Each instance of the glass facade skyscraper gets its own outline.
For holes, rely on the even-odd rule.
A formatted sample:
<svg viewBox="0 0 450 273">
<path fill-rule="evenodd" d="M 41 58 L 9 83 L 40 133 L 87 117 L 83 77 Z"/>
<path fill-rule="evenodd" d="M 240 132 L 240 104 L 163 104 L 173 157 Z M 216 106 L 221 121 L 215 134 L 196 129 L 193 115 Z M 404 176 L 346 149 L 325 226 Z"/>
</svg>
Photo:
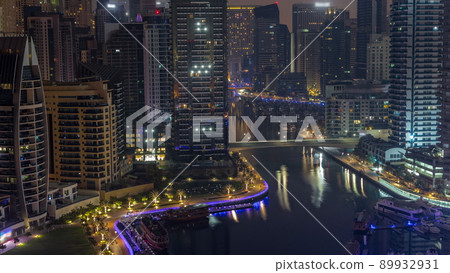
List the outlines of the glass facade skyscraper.
<svg viewBox="0 0 450 273">
<path fill-rule="evenodd" d="M 440 70 L 442 66 L 441 54 L 442 48 L 442 31 L 441 27 L 443 10 L 441 1 L 409 0 L 397 0 L 392 2 L 391 19 L 392 19 L 390 36 L 391 40 L 390 99 L 390 121 L 391 139 L 403 148 L 433 146 L 438 144 L 439 105 L 437 93 L 441 84 L 441 74 Z"/>
<path fill-rule="evenodd" d="M 208 138 L 202 135 L 200 142 L 193 142 L 193 117 L 204 117 L 200 130 L 216 131 L 221 130 L 215 126 L 215 118 L 225 117 L 226 94 L 228 86 L 227 81 L 227 68 L 226 55 L 227 51 L 226 36 L 226 20 L 227 0 L 210 0 L 201 2 L 190 0 L 171 1 L 172 25 L 172 39 L 174 75 L 180 82 L 175 81 L 174 88 L 175 110 L 174 114 L 175 126 L 175 149 L 180 158 L 192 159 L 192 155 L 199 154 L 206 159 L 212 159 L 225 154 L 226 142 L 225 137 Z"/>
</svg>

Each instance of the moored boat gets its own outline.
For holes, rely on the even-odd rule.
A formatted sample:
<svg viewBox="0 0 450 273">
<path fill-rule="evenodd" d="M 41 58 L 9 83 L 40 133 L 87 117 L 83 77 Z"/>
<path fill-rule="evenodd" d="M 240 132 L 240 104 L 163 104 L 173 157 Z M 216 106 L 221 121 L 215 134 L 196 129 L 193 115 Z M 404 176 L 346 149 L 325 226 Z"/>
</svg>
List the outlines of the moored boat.
<svg viewBox="0 0 450 273">
<path fill-rule="evenodd" d="M 162 251 L 166 249 L 168 244 L 168 233 L 166 229 L 155 219 L 146 217 L 140 221 L 140 226 L 142 233 L 142 237 L 150 246 L 154 250 L 158 251 Z"/>
<path fill-rule="evenodd" d="M 193 205 L 182 207 L 178 209 L 174 209 L 168 210 L 161 216 L 161 220 L 167 221 L 170 222 L 183 222 L 195 220 L 205 218 L 210 214 L 209 210 L 208 205 L 204 204 L 195 204 L 197 205 Z"/>
<path fill-rule="evenodd" d="M 425 216 L 424 211 L 419 204 L 413 201 L 407 201 L 395 199 L 396 198 L 387 197 L 386 198 L 382 198 L 375 204 L 375 209 L 381 212 L 390 214 L 395 215 L 402 218 L 414 221 L 418 221 Z"/>
<path fill-rule="evenodd" d="M 361 212 L 359 212 L 357 213 L 354 220 L 354 233 L 366 233 L 370 228 L 371 215 L 366 211 L 365 210 Z"/>
</svg>

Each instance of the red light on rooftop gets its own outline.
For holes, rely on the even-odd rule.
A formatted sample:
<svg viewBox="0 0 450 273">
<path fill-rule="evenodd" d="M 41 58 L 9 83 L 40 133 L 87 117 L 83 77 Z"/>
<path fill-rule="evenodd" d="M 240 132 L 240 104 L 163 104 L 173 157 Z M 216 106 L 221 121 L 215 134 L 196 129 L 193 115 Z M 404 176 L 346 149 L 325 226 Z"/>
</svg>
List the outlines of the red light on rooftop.
<svg viewBox="0 0 450 273">
<path fill-rule="evenodd" d="M 279 3 L 279 1 L 276 1 L 275 4 L 278 5 Z"/>
</svg>

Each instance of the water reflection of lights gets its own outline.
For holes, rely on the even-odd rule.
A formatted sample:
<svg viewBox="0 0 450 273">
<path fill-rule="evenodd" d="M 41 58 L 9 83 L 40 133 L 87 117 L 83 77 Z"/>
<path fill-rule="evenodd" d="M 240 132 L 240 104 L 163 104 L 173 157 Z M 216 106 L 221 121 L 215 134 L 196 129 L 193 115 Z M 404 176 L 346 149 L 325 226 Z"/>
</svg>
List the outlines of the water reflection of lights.
<svg viewBox="0 0 450 273">
<path fill-rule="evenodd" d="M 286 166 L 284 165 L 283 165 L 279 168 L 282 170 L 278 170 L 276 171 L 277 181 L 278 179 L 277 188 L 277 194 L 280 204 L 281 207 L 286 210 L 290 211 L 290 207 L 288 191 L 287 189 L 288 185 L 288 171 Z"/>
<path fill-rule="evenodd" d="M 352 188 L 354 193 L 358 196 L 360 196 L 356 183 L 356 176 L 353 172 L 352 177 Z"/>
<path fill-rule="evenodd" d="M 363 196 L 367 198 L 367 195 L 365 194 L 364 187 L 364 182 L 362 177 L 360 180 L 360 182 L 361 192 Z"/>
<path fill-rule="evenodd" d="M 309 180 L 312 188 L 311 201 L 314 206 L 318 208 L 320 208 L 322 203 L 324 199 L 324 193 L 328 185 L 327 181 L 326 183 L 325 173 L 323 165 L 323 154 L 321 153 L 317 154 L 316 152 L 312 158 L 314 166 L 315 165 L 319 165 L 314 170 L 317 174 L 314 179 Z M 313 158 L 318 157 L 318 164 L 315 163 L 316 159 Z"/>
<path fill-rule="evenodd" d="M 245 218 L 250 219 L 255 216 L 259 215 L 263 220 L 267 220 L 267 212 L 266 208 L 268 204 L 268 197 L 267 197 L 260 201 L 253 203 L 253 207 L 250 208 L 240 209 L 215 213 L 210 214 L 209 218 L 211 219 L 215 218 L 214 221 L 214 226 L 215 226 L 220 223 L 221 223 L 218 219 L 217 217 L 225 217 L 233 219 L 234 222 L 239 223 L 239 216 Z"/>
<path fill-rule="evenodd" d="M 345 181 L 345 187 L 348 192 L 352 192 L 350 185 L 350 173 L 349 169 L 345 169 L 344 177 Z"/>
<path fill-rule="evenodd" d="M 235 210 L 232 210 L 231 213 L 233 220 L 237 223 L 239 223 L 239 221 Z"/>
<path fill-rule="evenodd" d="M 361 196 L 361 195 L 367 198 L 367 196 L 364 189 L 364 181 L 362 177 L 360 180 L 360 191 L 359 189 L 357 183 L 357 179 L 356 174 L 352 173 L 350 178 L 350 171 L 349 169 L 345 169 L 344 177 L 345 179 L 345 186 L 346 190 L 350 193 L 354 193 L 357 196 Z"/>
<path fill-rule="evenodd" d="M 267 220 L 267 215 L 266 208 L 264 202 L 265 201 L 260 201 L 260 208 L 261 216 L 263 220 Z"/>
</svg>

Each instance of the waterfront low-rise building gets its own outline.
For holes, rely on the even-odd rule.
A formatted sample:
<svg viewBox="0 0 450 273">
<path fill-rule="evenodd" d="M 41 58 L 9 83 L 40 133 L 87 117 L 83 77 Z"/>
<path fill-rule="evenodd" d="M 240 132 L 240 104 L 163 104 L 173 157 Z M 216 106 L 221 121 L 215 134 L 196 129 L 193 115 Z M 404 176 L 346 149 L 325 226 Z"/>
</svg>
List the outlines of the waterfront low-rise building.
<svg viewBox="0 0 450 273">
<path fill-rule="evenodd" d="M 408 149 L 405 158 L 405 167 L 407 171 L 415 175 L 430 184 L 430 188 L 435 188 L 438 182 L 442 180 L 444 172 L 444 162 L 441 156 L 442 150 L 436 147 L 428 147 L 430 148 L 412 149 Z"/>
<path fill-rule="evenodd" d="M 70 203 L 77 198 L 77 192 L 78 192 L 76 183 L 64 183 L 51 182 L 49 183 L 48 198 L 48 204 L 50 205 L 54 205 L 58 203 Z"/>
<path fill-rule="evenodd" d="M 381 139 L 375 138 L 370 135 L 366 135 L 368 136 L 361 137 L 358 145 L 358 149 L 364 154 L 369 156 L 373 156 L 377 161 L 383 164 L 392 165 L 396 165 L 403 164 L 403 159 L 406 152 L 403 148 L 399 147 L 394 144 Z"/>
<path fill-rule="evenodd" d="M 95 205 L 99 205 L 100 201 L 100 194 L 96 192 L 87 190 L 78 190 L 78 185 L 75 183 L 49 182 L 48 201 L 48 218 L 52 220 L 58 219 L 65 214 L 69 213 L 77 208 L 84 207 L 90 204 Z"/>
</svg>

